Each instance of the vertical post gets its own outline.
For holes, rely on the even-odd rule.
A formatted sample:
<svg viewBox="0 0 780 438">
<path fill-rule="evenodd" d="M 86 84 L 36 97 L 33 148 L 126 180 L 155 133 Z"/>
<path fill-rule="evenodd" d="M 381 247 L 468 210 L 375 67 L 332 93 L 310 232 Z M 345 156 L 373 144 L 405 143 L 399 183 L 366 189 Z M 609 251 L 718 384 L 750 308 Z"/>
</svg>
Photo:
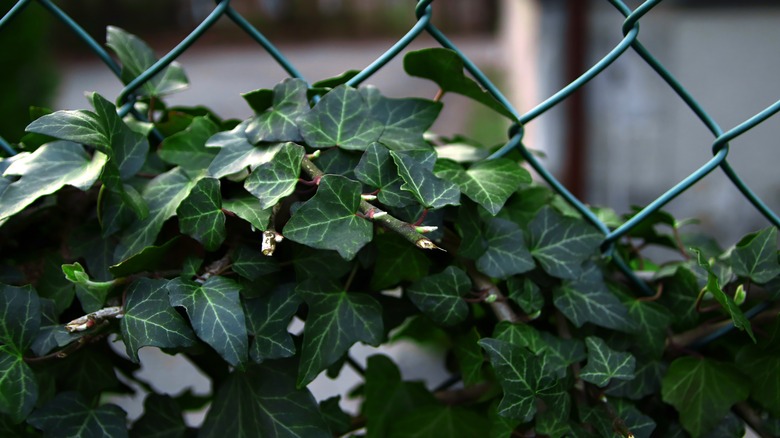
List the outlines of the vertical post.
<svg viewBox="0 0 780 438">
<path fill-rule="evenodd" d="M 561 181 L 575 197 L 582 199 L 587 192 L 586 181 L 587 157 L 587 129 L 585 117 L 585 99 L 584 91 L 580 89 L 571 95 L 565 102 L 565 138 L 564 151 L 565 161 Z M 586 70 L 586 56 L 588 36 L 587 22 L 588 18 L 589 0 L 575 0 L 567 2 L 567 9 L 565 49 L 566 53 L 565 59 L 566 83 L 572 82 Z"/>
</svg>

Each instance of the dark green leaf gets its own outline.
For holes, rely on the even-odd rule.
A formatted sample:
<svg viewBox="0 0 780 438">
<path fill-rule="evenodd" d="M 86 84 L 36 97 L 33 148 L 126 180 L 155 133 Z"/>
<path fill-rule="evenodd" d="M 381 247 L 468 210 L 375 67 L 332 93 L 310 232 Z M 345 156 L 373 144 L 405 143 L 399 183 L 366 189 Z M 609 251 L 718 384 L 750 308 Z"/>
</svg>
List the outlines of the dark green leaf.
<svg viewBox="0 0 780 438">
<path fill-rule="evenodd" d="M 246 195 L 231 199 L 223 199 L 222 204 L 223 209 L 232 213 L 250 223 L 256 229 L 262 231 L 266 231 L 272 212 L 272 208 L 265 209 L 261 209 L 260 201 L 256 197 L 249 195 Z"/>
<path fill-rule="evenodd" d="M 586 343 L 588 350 L 588 360 L 586 366 L 581 370 L 580 377 L 584 380 L 600 387 L 606 387 L 612 379 L 623 380 L 631 380 L 635 378 L 636 359 L 629 353 L 619 352 L 612 349 L 602 339 L 592 336 L 586 337 Z"/>
<path fill-rule="evenodd" d="M 559 438 L 570 434 L 571 398 L 565 387 L 559 381 L 554 389 L 548 390 L 549 394 L 545 394 L 541 398 L 545 405 L 546 409 L 538 413 L 535 420 L 535 432 L 555 438 Z"/>
<path fill-rule="evenodd" d="M 261 164 L 270 161 L 283 144 L 279 143 L 256 146 L 249 142 L 246 131 L 247 121 L 238 125 L 230 131 L 217 133 L 207 140 L 206 147 L 221 148 L 207 169 L 207 175 L 216 178 L 220 178 L 252 169 Z"/>
<path fill-rule="evenodd" d="M 120 28 L 113 26 L 107 26 L 107 40 L 106 45 L 114 51 L 122 64 L 122 80 L 126 85 L 157 62 L 157 58 L 151 48 L 138 37 Z M 160 96 L 182 90 L 188 86 L 188 80 L 182 68 L 177 62 L 173 62 L 142 85 L 137 92 L 145 96 Z"/>
<path fill-rule="evenodd" d="M 465 438 L 481 436 L 489 426 L 488 420 L 483 416 L 470 410 L 460 407 L 432 405 L 416 410 L 398 419 L 392 426 L 391 432 L 388 436 L 394 438 L 432 438 L 447 437 L 456 438 L 460 437 Z"/>
<path fill-rule="evenodd" d="M 454 325 L 464 320 L 468 314 L 468 306 L 462 297 L 471 290 L 471 282 L 467 274 L 455 266 L 448 266 L 443 272 L 425 277 L 409 286 L 405 291 L 411 301 L 427 316 L 437 323 L 443 325 Z"/>
<path fill-rule="evenodd" d="M 746 331 L 753 341 L 756 342 L 750 322 L 744 315 L 739 307 L 730 296 L 726 295 L 720 287 L 718 277 L 715 273 L 707 260 L 705 260 L 701 252 L 697 249 L 693 249 L 698 258 L 698 264 L 707 271 L 708 277 L 707 283 L 705 287 L 708 292 L 710 292 L 715 299 L 731 317 L 734 325 L 738 329 Z"/>
<path fill-rule="evenodd" d="M 504 438 L 511 437 L 516 428 L 521 424 L 520 420 L 505 417 L 500 414 L 498 409 L 499 401 L 495 400 L 488 409 L 488 418 L 490 422 L 489 438 Z"/>
<path fill-rule="evenodd" d="M 92 281 L 79 263 L 62 265 L 62 271 L 67 279 L 75 285 L 75 291 L 83 310 L 88 313 L 96 311 L 103 307 L 108 293 L 114 282 L 100 282 Z"/>
<path fill-rule="evenodd" d="M 494 337 L 499 340 L 508 342 L 514 345 L 527 348 L 537 356 L 537 360 L 545 375 L 561 378 L 566 376 L 568 366 L 582 360 L 586 357 L 584 343 L 579 339 L 562 339 L 546 332 L 540 332 L 528 325 L 522 324 L 511 324 L 503 321 L 497 325 L 494 331 Z"/>
<path fill-rule="evenodd" d="M 537 358 L 528 349 L 497 339 L 484 338 L 478 342 L 487 352 L 499 383 L 504 391 L 504 395 L 498 409 L 500 415 L 520 420 L 524 422 L 531 420 L 536 412 L 536 397 L 547 393 L 553 389 L 555 382 L 544 374 Z"/>
<path fill-rule="evenodd" d="M 123 234 L 115 251 L 115 260 L 123 261 L 153 244 L 165 221 L 174 216 L 178 207 L 189 194 L 196 181 L 189 178 L 184 171 L 177 167 L 165 173 L 159 175 L 149 182 L 142 194 L 149 207 L 149 214 L 144 220 L 136 220 Z"/>
<path fill-rule="evenodd" d="M 749 278 L 753 282 L 760 284 L 766 283 L 778 275 L 780 275 L 780 263 L 778 263 L 777 248 L 777 228 L 770 227 L 758 232 L 750 234 L 741 240 L 731 254 L 731 263 L 735 274 L 741 277 Z"/>
<path fill-rule="evenodd" d="M 675 407 L 680 415 L 680 421 L 683 426 L 694 438 L 704 436 L 719 423 L 735 403 L 745 400 L 749 393 L 749 382 L 736 366 L 706 358 L 683 357 L 673 361 L 663 379 L 661 391 L 663 401 Z"/>
<path fill-rule="evenodd" d="M 436 403 L 435 399 L 431 393 L 427 391 L 421 382 L 404 382 L 397 367 L 393 361 L 384 355 L 375 355 L 368 358 L 365 379 L 365 401 L 362 406 L 362 414 L 366 417 L 367 433 L 367 438 L 381 438 L 387 436 L 391 428 L 400 417 Z"/>
<path fill-rule="evenodd" d="M 296 389 L 291 367 L 280 363 L 273 366 L 255 366 L 244 372 L 234 372 L 219 388 L 199 434 L 205 438 L 254 438 L 260 436 L 283 438 L 289 437 L 308 438 L 328 438 L 332 436 L 319 411 L 317 403 L 307 389 Z"/>
<path fill-rule="evenodd" d="M 534 282 L 527 278 L 517 277 L 510 277 L 507 281 L 508 294 L 509 298 L 513 301 L 527 314 L 532 314 L 540 310 L 544 305 L 544 298 L 539 288 Z"/>
<path fill-rule="evenodd" d="M 54 304 L 54 312 L 57 316 L 71 305 L 75 293 L 74 285 L 63 276 L 61 265 L 63 264 L 63 258 L 56 253 L 45 258 L 43 262 L 43 272 L 35 285 L 37 291 L 40 298 L 47 298 L 52 300 Z M 23 282 L 22 278 L 19 282 Z"/>
<path fill-rule="evenodd" d="M 423 139 L 423 134 L 433 124 L 442 108 L 442 103 L 418 98 L 392 99 L 382 96 L 376 88 L 371 86 L 361 87 L 360 92 L 369 104 L 371 117 L 377 120 L 384 126 L 381 134 L 377 141 L 392 150 L 403 150 L 425 148 L 429 146 Z"/>
<path fill-rule="evenodd" d="M 158 246 L 146 246 L 143 250 L 120 263 L 110 266 L 109 271 L 116 278 L 126 277 L 140 272 L 149 271 L 153 271 L 160 268 L 174 245 L 178 240 L 178 236 Z"/>
<path fill-rule="evenodd" d="M 239 299 L 239 285 L 233 281 L 221 276 L 211 276 L 202 284 L 186 281 L 179 278 L 166 283 L 171 306 L 183 306 L 186 310 L 196 334 L 213 348 L 229 363 L 234 367 L 246 361 L 248 353 L 248 339 L 245 318 Z"/>
<path fill-rule="evenodd" d="M 350 69 L 336 76 L 316 81 L 310 86 L 314 89 L 329 89 L 334 88 L 347 82 L 361 72 L 358 70 Z"/>
<path fill-rule="evenodd" d="M 699 318 L 699 314 L 696 309 L 697 296 L 701 288 L 698 284 L 696 277 L 690 269 L 686 267 L 682 267 L 677 269 L 673 276 L 663 282 L 664 291 L 660 301 L 668 308 L 674 309 L 672 328 L 678 331 L 686 330 L 694 326 Z"/>
<path fill-rule="evenodd" d="M 651 394 L 657 393 L 660 388 L 661 380 L 665 373 L 667 367 L 664 362 L 654 361 L 640 361 L 635 370 L 635 378 L 631 380 L 614 381 L 606 390 L 606 394 L 616 397 L 622 397 L 634 400 L 639 400 Z"/>
<path fill-rule="evenodd" d="M 83 190 L 89 189 L 98 178 L 106 162 L 106 155 L 97 152 L 92 158 L 87 154 L 82 146 L 74 143 L 63 141 L 59 141 L 44 145 L 32 153 L 20 153 L 2 175 L 9 177 L 21 177 L 7 185 L 4 189 L 0 186 L 0 222 L 9 217 L 21 211 L 40 197 L 54 193 L 67 184 Z"/>
<path fill-rule="evenodd" d="M 346 85 L 340 85 L 329 92 L 307 113 L 298 118 L 297 122 L 300 128 L 300 132 L 308 145 L 315 148 L 326 148 L 335 146 L 350 150 L 364 150 L 373 142 L 377 141 L 383 130 L 382 123 L 371 117 L 370 109 L 366 101 L 359 91 Z"/>
<path fill-rule="evenodd" d="M 301 162 L 305 152 L 302 146 L 292 143 L 285 143 L 269 162 L 260 164 L 246 180 L 244 185 L 245 189 L 260 200 L 260 209 L 266 209 L 274 206 L 284 198 L 292 194 L 298 181 L 301 170 Z"/>
<path fill-rule="evenodd" d="M 632 332 L 636 330 L 636 323 L 630 318 L 628 310 L 604 283 L 600 273 L 593 265 L 588 272 L 596 274 L 592 275 L 587 272 L 580 280 L 566 281 L 560 286 L 553 290 L 553 303 L 575 326 L 580 327 L 587 322 L 603 327 L 626 332 Z"/>
<path fill-rule="evenodd" d="M 58 394 L 51 400 L 28 417 L 28 423 L 44 432 L 47 436 L 67 438 L 106 437 L 119 438 L 128 437 L 126 425 L 126 414 L 121 408 L 112 404 L 106 404 L 93 409 L 80 394 L 73 392 L 64 392 Z"/>
<path fill-rule="evenodd" d="M 371 222 L 356 215 L 361 201 L 361 184 L 337 175 L 326 175 L 321 178 L 317 193 L 297 210 L 284 227 L 283 235 L 290 240 L 318 249 L 325 249 L 336 250 L 344 259 L 351 260 L 362 247 L 372 239 L 373 229 Z"/>
<path fill-rule="evenodd" d="M 295 120 L 310 110 L 307 98 L 307 92 L 308 86 L 305 81 L 295 78 L 289 78 L 274 86 L 272 108 L 259 114 L 251 120 L 247 127 L 247 134 L 251 143 L 255 144 L 259 142 L 284 142 L 288 141 L 299 142 L 303 140 Z"/>
<path fill-rule="evenodd" d="M 289 357 L 295 354 L 296 349 L 291 336 L 287 330 L 291 319 L 298 309 L 302 301 L 298 294 L 293 289 L 290 284 L 277 287 L 272 293 L 264 295 L 258 298 L 245 301 L 246 319 L 249 333 L 253 335 L 254 339 L 250 348 L 250 355 L 252 360 L 258 363 L 268 359 L 275 359 Z"/>
<path fill-rule="evenodd" d="M 707 436 L 707 438 L 723 438 L 742 437 L 746 437 L 745 421 L 734 413 L 734 411 L 730 411 L 715 428 Z"/>
<path fill-rule="evenodd" d="M 182 232 L 202 243 L 207 251 L 214 251 L 219 248 L 226 236 L 225 223 L 225 215 L 222 210 L 219 180 L 212 178 L 203 178 L 197 182 L 188 195 L 177 208 L 176 212 L 179 219 L 179 226 Z"/>
<path fill-rule="evenodd" d="M 765 350 L 756 346 L 750 345 L 742 348 L 737 355 L 735 362 L 749 378 L 751 383 L 750 392 L 751 398 L 756 401 L 774 417 L 780 417 L 780 354 L 774 350 Z"/>
<path fill-rule="evenodd" d="M 399 174 L 405 183 L 401 185 L 401 189 L 410 192 L 424 207 L 434 209 L 443 207 L 447 205 L 460 205 L 460 192 L 457 186 L 453 183 L 435 176 L 431 170 L 424 163 L 420 163 L 413 155 L 403 152 L 389 151 L 396 165 Z"/>
<path fill-rule="evenodd" d="M 331 278 L 335 279 L 344 276 L 352 267 L 352 263 L 345 260 L 335 251 L 321 251 L 297 244 L 295 248 L 293 262 L 296 275 L 301 278 L 314 277 L 318 277 Z"/>
<path fill-rule="evenodd" d="M 514 120 L 515 116 L 486 91 L 481 88 L 475 81 L 464 74 L 464 63 L 458 54 L 452 50 L 441 48 L 430 48 L 406 53 L 404 59 L 404 68 L 407 74 L 435 81 L 443 92 L 452 92 L 460 94 L 475 100 L 503 115 Z"/>
<path fill-rule="evenodd" d="M 320 411 L 331 432 L 335 436 L 340 436 L 347 433 L 351 429 L 352 421 L 352 417 L 348 414 L 341 410 L 339 404 L 341 397 L 340 395 L 332 397 L 320 402 Z"/>
<path fill-rule="evenodd" d="M 505 220 L 496 218 L 489 221 L 486 226 L 484 236 L 487 243 L 487 249 L 476 261 L 477 269 L 488 276 L 501 279 L 532 270 L 535 265 L 531 254 L 528 250 L 522 230 L 515 223 Z"/>
<path fill-rule="evenodd" d="M 581 275 L 583 262 L 597 254 L 604 236 L 591 226 L 578 219 L 563 216 L 549 207 L 544 207 L 529 224 L 530 240 L 530 252 L 548 274 L 563 279 L 576 279 Z"/>
<path fill-rule="evenodd" d="M 357 341 L 376 346 L 382 341 L 384 333 L 382 317 L 382 309 L 379 303 L 367 294 L 346 292 L 333 282 L 324 282 L 320 280 L 308 280 L 297 285 L 296 292 L 305 300 L 309 307 L 309 311 L 305 326 L 298 378 L 298 386 L 301 387 L 311 382 L 319 373 L 337 360 Z"/>
<path fill-rule="evenodd" d="M 458 249 L 458 255 L 476 260 L 484 253 L 487 248 L 487 244 L 482 235 L 482 222 L 479 212 L 480 207 L 466 198 L 459 209 L 456 227 L 461 238 L 461 243 Z"/>
<path fill-rule="evenodd" d="M 38 399 L 38 385 L 32 369 L 27 365 L 20 352 L 11 352 L 9 346 L 0 346 L 0 393 L 0 413 L 8 415 L 13 423 L 19 423 L 25 419 L 33 409 Z"/>
<path fill-rule="evenodd" d="M 624 400 L 610 400 L 610 402 L 614 407 L 616 415 L 621 419 L 628 430 L 637 438 L 650 438 L 657 425 L 652 418 L 644 414 L 635 406 L 631 403 Z"/>
<path fill-rule="evenodd" d="M 494 216 L 501 210 L 507 200 L 518 188 L 523 183 L 531 183 L 530 174 L 516 163 L 508 159 L 500 158 L 498 159 L 478 162 L 472 165 L 468 170 L 455 172 L 451 178 L 446 178 L 457 184 L 462 193 L 482 206 Z"/>
<path fill-rule="evenodd" d="M 17 287 L 0 284 L 0 344 L 4 344 L 7 352 L 21 355 L 27 350 L 35 339 L 41 323 L 41 308 L 39 299 L 34 289 L 30 286 Z"/>
<path fill-rule="evenodd" d="M 174 399 L 167 395 L 162 395 L 153 393 L 148 396 L 144 402 L 144 415 L 134 423 L 129 435 L 134 438 L 178 438 L 183 437 L 187 428 L 182 415 L 182 411 Z"/>
<path fill-rule="evenodd" d="M 265 111 L 273 105 L 274 97 L 274 90 L 268 89 L 259 89 L 240 94 L 256 114 L 259 114 Z"/>
<path fill-rule="evenodd" d="M 373 241 L 377 248 L 377 258 L 370 284 L 372 289 L 379 290 L 394 286 L 403 281 L 416 281 L 427 274 L 431 263 L 428 257 L 418 248 L 394 233 L 377 234 Z"/>
<path fill-rule="evenodd" d="M 482 369 L 484 358 L 481 349 L 478 343 L 480 339 L 479 331 L 473 326 L 468 332 L 455 338 L 453 352 L 458 362 L 461 376 L 463 382 L 466 386 L 475 384 L 483 380 Z"/>
<path fill-rule="evenodd" d="M 639 300 L 626 294 L 618 294 L 622 302 L 626 305 L 630 319 L 634 321 L 637 328 L 634 338 L 636 339 L 636 349 L 642 352 L 642 357 L 660 358 L 663 354 L 667 337 L 667 331 L 671 322 L 672 314 L 667 308 L 654 302 Z"/>
<path fill-rule="evenodd" d="M 245 246 L 239 246 L 232 255 L 232 261 L 231 268 L 237 273 L 243 277 L 248 279 L 254 281 L 263 276 L 279 271 L 279 267 L 275 258 L 262 255 L 259 251 L 255 251 Z"/>
<path fill-rule="evenodd" d="M 409 192 L 400 189 L 403 181 L 398 174 L 397 168 L 391 157 L 388 149 L 380 143 L 372 143 L 363 155 L 360 161 L 354 170 L 357 179 L 369 186 L 378 190 L 377 197 L 380 202 L 386 205 L 396 207 L 402 207 L 412 203 L 416 200 Z"/>
<path fill-rule="evenodd" d="M 531 185 L 525 187 L 509 198 L 504 207 L 497 215 L 498 217 L 510 220 L 518 224 L 522 227 L 526 228 L 530 222 L 534 219 L 540 210 L 551 203 L 552 193 L 550 189 L 542 186 Z"/>
<path fill-rule="evenodd" d="M 194 344 L 196 339 L 190 328 L 183 319 L 170 304 L 165 280 L 139 279 L 128 288 L 126 297 L 125 312 L 120 324 L 122 336 L 128 355 L 134 362 L 138 362 L 138 349 L 144 346 L 154 346 L 164 348 L 186 347 Z"/>
<path fill-rule="evenodd" d="M 195 175 L 207 169 L 218 153 L 215 149 L 206 147 L 206 141 L 219 131 L 219 127 L 207 117 L 195 117 L 187 128 L 168 137 L 163 141 L 158 150 L 159 157 L 165 162 L 179 166 L 192 175 Z"/>
<path fill-rule="evenodd" d="M 57 385 L 58 391 L 75 391 L 88 398 L 97 397 L 105 390 L 118 388 L 120 384 L 113 365 L 108 355 L 104 351 L 93 349 L 83 349 L 59 362 Z"/>
</svg>

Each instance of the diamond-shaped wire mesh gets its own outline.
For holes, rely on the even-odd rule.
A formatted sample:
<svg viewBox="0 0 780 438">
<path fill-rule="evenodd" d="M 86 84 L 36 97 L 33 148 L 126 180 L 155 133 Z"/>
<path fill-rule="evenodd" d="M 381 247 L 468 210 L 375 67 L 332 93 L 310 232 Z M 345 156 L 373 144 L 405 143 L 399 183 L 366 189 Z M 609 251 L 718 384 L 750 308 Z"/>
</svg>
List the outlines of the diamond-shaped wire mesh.
<svg viewBox="0 0 780 438">
<path fill-rule="evenodd" d="M 420 0 L 414 8 L 417 20 L 414 26 L 387 51 L 346 83 L 351 86 L 358 86 L 397 56 L 418 36 L 426 32 L 444 47 L 456 52 L 472 76 L 483 87 L 514 116 L 515 120 L 508 142 L 487 159 L 502 157 L 512 150 L 518 150 L 531 167 L 559 194 L 588 221 L 604 234 L 602 249 L 604 254 L 645 293 L 652 294 L 647 285 L 639 279 L 614 250 L 616 241 L 628 233 L 649 216 L 690 188 L 716 168 L 720 168 L 749 202 L 775 226 L 780 226 L 780 219 L 743 181 L 728 162 L 729 142 L 768 119 L 780 110 L 780 100 L 725 132 L 688 91 L 642 44 L 639 39 L 639 20 L 663 0 L 648 0 L 633 10 L 620 0 L 607 0 L 625 19 L 622 28 L 623 38 L 613 49 L 578 78 L 526 113 L 520 114 L 490 80 L 432 22 L 432 0 Z M 705 159 L 698 169 L 677 183 L 616 229 L 611 229 L 552 175 L 523 144 L 524 126 L 561 103 L 569 96 L 603 71 L 629 50 L 633 50 L 663 79 L 713 135 L 712 157 Z M 230 5 L 230 0 L 217 0 L 215 8 L 192 32 L 157 62 L 125 86 L 115 99 L 121 116 L 131 114 L 142 121 L 144 116 L 134 110 L 135 91 L 174 61 L 210 29 L 215 22 L 225 15 L 270 54 L 290 76 L 303 79 L 301 74 L 269 40 Z M 121 68 L 102 47 L 77 23 L 50 0 L 19 0 L 0 21 L 0 31 L 29 5 L 36 1 L 64 24 L 121 80 Z M 10 154 L 15 152 L 8 142 L 0 137 L 0 147 Z M 747 314 L 755 314 L 760 309 L 751 309 Z"/>
</svg>

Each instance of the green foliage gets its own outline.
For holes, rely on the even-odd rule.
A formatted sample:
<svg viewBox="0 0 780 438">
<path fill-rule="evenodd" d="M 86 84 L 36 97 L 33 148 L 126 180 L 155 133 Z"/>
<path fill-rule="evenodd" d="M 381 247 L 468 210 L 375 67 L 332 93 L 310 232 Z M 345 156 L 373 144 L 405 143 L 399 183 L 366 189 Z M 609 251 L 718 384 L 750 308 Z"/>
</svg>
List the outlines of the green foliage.
<svg viewBox="0 0 780 438">
<path fill-rule="evenodd" d="M 428 134 L 444 105 L 421 98 L 387 99 L 375 88 L 346 86 L 350 74 L 310 86 L 296 78 L 243 95 L 255 114 L 244 122 L 223 122 L 203 108 L 170 108 L 158 99 L 187 85 L 181 66 L 171 65 L 138 90 L 136 109 L 153 117 L 144 123 L 118 117 L 114 103 L 91 93 L 91 110 L 44 112 L 28 127 L 42 145 L 0 162 L 0 431 L 3 436 L 338 436 L 362 433 L 367 437 L 512 436 L 735 436 L 745 429 L 741 416 L 760 420 L 766 434 L 780 429 L 780 326 L 776 319 L 780 274 L 775 227 L 749 234 L 725 253 L 712 245 L 690 257 L 679 222 L 666 212 L 656 212 L 602 254 L 603 235 L 513 159 L 480 160 L 491 152 L 475 143 Z M 434 80 L 443 92 L 461 93 L 511 118 L 507 110 L 464 73 L 461 59 L 443 48 L 410 52 L 404 65 L 410 74 Z M 163 395 L 136 373 L 145 346 L 188 359 L 209 379 L 212 390 L 206 395 Z M 354 345 L 384 346 L 414 341 L 444 356 L 439 389 L 409 379 L 403 362 L 374 353 L 363 366 L 351 356 Z M 110 27 L 109 40 L 128 82 L 157 60 L 151 50 L 135 36 Z M 333 377 L 350 368 L 361 380 L 346 396 L 331 394 L 317 402 L 308 388 L 313 381 Z M 141 387 L 149 393 L 142 416 L 133 422 L 110 399 Z M 655 297 L 617 271 L 610 257 L 618 255 L 642 272 Z M 645 256 L 647 245 L 680 252 L 680 260 L 659 265 Z M 183 415 L 209 404 L 204 424 L 188 427 Z M 625 218 L 608 209 L 595 212 L 615 227 Z M 341 409 L 346 399 L 357 404 L 359 415 Z M 720 332 L 731 323 L 740 330 Z"/>
</svg>

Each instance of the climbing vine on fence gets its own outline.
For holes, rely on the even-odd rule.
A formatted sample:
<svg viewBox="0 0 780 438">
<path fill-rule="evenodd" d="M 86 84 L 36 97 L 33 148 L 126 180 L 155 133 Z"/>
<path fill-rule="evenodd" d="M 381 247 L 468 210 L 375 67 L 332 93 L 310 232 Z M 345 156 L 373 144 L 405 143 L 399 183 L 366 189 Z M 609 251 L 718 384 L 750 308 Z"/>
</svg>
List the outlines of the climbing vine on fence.
<svg viewBox="0 0 780 438">
<path fill-rule="evenodd" d="M 292 436 L 577 436 L 739 436 L 746 422 L 766 434 L 780 433 L 780 324 L 777 319 L 780 284 L 776 228 L 756 231 L 725 251 L 661 210 L 621 236 L 607 254 L 601 253 L 605 233 L 546 186 L 533 181 L 518 153 L 480 162 L 488 148 L 473 141 L 427 134 L 444 107 L 438 99 L 445 93 L 460 93 L 512 119 L 516 117 L 463 72 L 463 64 L 448 49 L 425 49 L 405 55 L 407 73 L 430 79 L 433 99 L 384 97 L 376 87 L 350 85 L 351 74 L 310 85 L 295 77 L 243 95 L 255 115 L 244 121 L 223 119 L 202 107 L 167 107 L 163 98 L 188 84 L 183 68 L 173 63 L 136 91 L 133 109 L 147 120 L 121 115 L 113 102 L 93 92 L 85 110 L 39 111 L 17 146 L 22 152 L 0 161 L 0 414 L 3 436 Z M 162 394 L 138 375 L 140 351 L 149 346 L 186 357 L 212 381 L 211 394 Z M 406 380 L 393 359 L 378 353 L 361 363 L 349 355 L 354 344 L 383 345 L 406 339 L 445 350 L 446 372 L 434 386 Z M 108 44 L 122 64 L 121 77 L 128 83 L 156 62 L 145 43 L 119 28 L 108 28 Z M 343 412 L 339 397 L 316 401 L 306 387 L 319 375 L 336 376 L 348 366 L 362 377 L 348 395 L 360 401 L 358 412 Z M 110 395 L 149 391 L 142 417 L 130 421 Z M 643 254 L 649 245 L 673 250 L 677 256 L 658 265 Z M 632 218 L 604 209 L 587 210 L 615 228 Z M 209 406 L 201 425 L 186 425 L 182 413 Z M 630 279 L 609 259 L 618 258 L 638 275 Z"/>
</svg>

